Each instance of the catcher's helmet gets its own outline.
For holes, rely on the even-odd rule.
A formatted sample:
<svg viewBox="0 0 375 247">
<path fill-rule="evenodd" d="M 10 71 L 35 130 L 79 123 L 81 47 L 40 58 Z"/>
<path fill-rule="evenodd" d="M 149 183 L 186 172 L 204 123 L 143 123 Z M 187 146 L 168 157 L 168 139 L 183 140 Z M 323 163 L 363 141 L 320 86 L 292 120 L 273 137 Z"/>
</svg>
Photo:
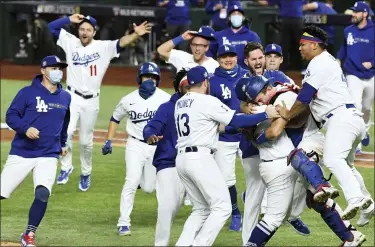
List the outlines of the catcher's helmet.
<svg viewBox="0 0 375 247">
<path fill-rule="evenodd" d="M 245 94 L 250 101 L 254 101 L 257 96 L 266 85 L 270 84 L 270 79 L 268 79 L 261 75 L 254 75 L 249 78 L 249 82 L 247 85 Z"/>
<path fill-rule="evenodd" d="M 158 79 L 157 78 L 156 85 L 157 86 L 159 86 L 160 80 L 160 69 L 157 64 L 156 64 L 152 62 L 146 62 L 142 64 L 138 71 L 137 78 L 137 83 L 140 84 L 141 84 L 141 76 L 144 75 L 149 74 L 156 75 Z"/>
</svg>

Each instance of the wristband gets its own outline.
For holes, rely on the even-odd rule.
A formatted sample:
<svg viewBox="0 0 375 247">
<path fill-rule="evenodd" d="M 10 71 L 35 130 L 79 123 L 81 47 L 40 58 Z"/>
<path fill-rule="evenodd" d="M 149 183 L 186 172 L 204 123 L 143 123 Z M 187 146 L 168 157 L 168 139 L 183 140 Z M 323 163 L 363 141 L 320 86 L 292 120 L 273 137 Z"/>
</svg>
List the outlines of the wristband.
<svg viewBox="0 0 375 247">
<path fill-rule="evenodd" d="M 172 40 L 173 44 L 176 46 L 185 40 L 183 39 L 182 35 L 181 35 L 173 39 Z"/>
<path fill-rule="evenodd" d="M 264 130 L 256 139 L 256 144 L 262 144 L 269 141 L 266 136 L 266 130 Z"/>
</svg>

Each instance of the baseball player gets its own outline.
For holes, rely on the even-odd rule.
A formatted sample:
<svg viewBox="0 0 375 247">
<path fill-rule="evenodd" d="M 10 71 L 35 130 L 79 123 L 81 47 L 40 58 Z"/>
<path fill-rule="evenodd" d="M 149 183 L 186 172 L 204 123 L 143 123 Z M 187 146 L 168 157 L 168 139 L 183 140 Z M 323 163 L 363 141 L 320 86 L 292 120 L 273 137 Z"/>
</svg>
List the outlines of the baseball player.
<svg viewBox="0 0 375 247">
<path fill-rule="evenodd" d="M 214 36 L 214 32 L 212 28 L 207 26 L 202 26 L 198 32 L 191 31 L 187 31 L 181 35 L 164 43 L 157 48 L 158 53 L 166 62 L 172 64 L 178 72 L 183 68 L 189 69 L 196 66 L 200 65 L 206 68 L 211 75 L 219 65 L 217 61 L 212 58 L 205 55 L 208 49 L 210 42 L 215 40 Z M 181 43 L 189 40 L 192 54 L 182 51 L 174 49 L 174 47 Z"/>
<path fill-rule="evenodd" d="M 158 88 L 160 81 L 160 69 L 155 63 L 149 62 L 145 62 L 139 69 L 137 77 L 137 81 L 139 88 L 122 98 L 116 107 L 111 118 L 108 129 L 106 142 L 102 149 L 102 155 L 112 154 L 112 142 L 120 122 L 124 117 L 128 117 L 126 126 L 126 130 L 129 135 L 126 145 L 125 153 L 126 173 L 125 184 L 121 193 L 120 208 L 120 215 L 117 226 L 119 235 L 131 235 L 130 226 L 130 217 L 133 207 L 135 193 L 139 184 L 146 193 L 151 193 L 155 190 L 156 176 L 156 168 L 152 165 L 152 161 L 156 147 L 147 144 L 143 137 L 143 129 L 152 118 L 160 105 L 169 100 L 170 95 Z"/>
<path fill-rule="evenodd" d="M 353 104 L 353 101 L 346 83 L 346 79 L 335 59 L 326 50 L 327 36 L 325 32 L 316 26 L 309 26 L 304 28 L 304 33 L 301 38 L 300 47 L 301 54 L 304 60 L 310 61 L 303 82 L 303 86 L 299 94 L 297 99 L 289 111 L 285 110 L 280 110 L 281 116 L 288 121 L 309 107 L 314 118 L 326 131 L 323 155 L 323 160 L 324 164 L 336 178 L 343 191 L 348 204 L 347 208 L 344 211 L 342 218 L 346 220 L 353 218 L 359 209 L 366 209 L 370 207 L 373 201 L 362 193 L 361 187 L 349 166 L 354 160 L 355 150 L 358 143 L 365 137 L 365 125 L 360 113 Z"/>
<path fill-rule="evenodd" d="M 21 237 L 21 246 L 35 246 L 35 233 L 46 212 L 48 202 L 56 176 L 59 155 L 65 156 L 67 152 L 66 142 L 67 140 L 67 130 L 69 123 L 69 106 L 71 102 L 71 98 L 70 94 L 63 90 L 60 83 L 63 77 L 63 69 L 67 67 L 67 64 L 61 62 L 59 58 L 55 56 L 46 56 L 41 62 L 41 74 L 36 75 L 33 79 L 31 85 L 20 90 L 13 100 L 6 113 L 6 124 L 16 132 L 8 158 L 1 174 L 1 199 L 6 199 L 10 197 L 12 193 L 32 170 L 33 176 L 35 198 L 29 212 L 28 224 L 26 230 Z"/>
<path fill-rule="evenodd" d="M 48 24 L 49 29 L 57 39 L 57 43 L 64 51 L 66 55 L 66 60 L 69 65 L 67 72 L 67 88 L 72 97 L 71 111 L 71 118 L 68 130 L 68 154 L 61 161 L 61 170 L 56 184 L 66 184 L 73 170 L 72 157 L 72 138 L 77 125 L 77 121 L 80 121 L 79 127 L 81 172 L 79 187 L 80 191 L 87 191 L 90 186 L 91 182 L 93 139 L 93 133 L 99 110 L 99 93 L 102 80 L 112 58 L 118 57 L 121 49 L 133 42 L 140 36 L 150 32 L 151 28 L 150 24 L 145 22 L 138 26 L 133 23 L 134 33 L 124 36 L 118 40 L 110 41 L 94 40 L 97 24 L 96 20 L 90 16 L 85 16 L 78 14 L 74 14 L 69 17 L 58 19 Z M 62 29 L 63 25 L 73 23 L 78 24 L 78 38 Z"/>
<path fill-rule="evenodd" d="M 353 25 L 346 27 L 344 31 L 344 35 L 345 39 L 337 55 L 338 62 L 342 61 L 344 72 L 345 72 L 349 89 L 358 110 L 362 111 L 364 120 L 366 125 L 366 136 L 362 141 L 363 146 L 368 146 L 370 142 L 369 129 L 370 129 L 371 111 L 374 100 L 374 79 L 375 71 L 374 48 L 375 44 L 374 31 L 374 24 L 369 15 L 370 8 L 366 2 L 358 1 L 351 9 L 353 10 L 352 17 L 352 21 Z"/>
<path fill-rule="evenodd" d="M 360 246 L 366 239 L 364 235 L 351 226 L 349 221 L 343 221 L 341 217 L 342 211 L 339 205 L 329 198 L 327 199 L 324 194 L 320 193 L 322 185 L 327 186 L 332 194 L 335 193 L 338 197 L 338 191 L 331 187 L 329 183 L 323 179 L 323 173 L 317 162 L 323 151 L 324 137 L 320 132 L 309 111 L 307 111 L 300 115 L 299 120 L 289 124 L 289 128 L 293 128 L 300 131 L 302 136 L 297 138 L 298 149 L 293 150 L 289 155 L 287 164 L 291 163 L 293 168 L 301 174 L 311 185 L 307 194 L 307 200 L 308 206 L 320 214 L 322 218 L 331 229 L 343 242 L 341 246 Z M 276 104 L 281 101 L 289 107 L 293 104 L 297 97 L 296 93 L 292 92 L 290 88 L 280 85 L 272 86 L 269 80 L 259 76 L 255 76 L 248 79 L 246 94 L 249 100 L 254 103 L 264 106 L 270 104 Z M 277 207 L 278 204 L 284 206 L 285 201 L 281 196 L 277 203 L 272 203 L 268 204 L 266 215 L 257 225 L 257 215 L 250 215 L 249 228 L 253 229 L 250 237 L 248 245 L 255 244 L 260 247 L 266 244 L 275 232 L 272 228 L 276 224 L 272 220 L 276 217 L 266 218 L 267 215 L 277 212 L 282 212 L 283 207 Z M 262 157 L 262 149 L 266 146 L 271 147 L 279 143 L 286 133 L 284 130 L 288 122 L 281 118 L 271 123 L 270 126 L 256 135 L 256 142 L 259 146 L 260 153 Z M 259 212 L 259 204 L 257 203 L 260 199 L 254 188 L 250 188 L 254 194 L 252 199 L 245 202 L 245 206 L 254 210 L 254 212 Z M 260 169 L 260 174 L 263 178 L 275 174 L 276 166 L 270 166 L 268 170 L 266 166 Z M 271 149 L 275 154 L 285 152 L 286 144 L 276 149 Z M 268 191 L 269 197 L 275 196 L 275 192 Z M 306 126 L 302 125 L 306 120 L 308 116 Z M 258 189 L 262 182 L 259 183 L 255 188 Z M 294 179 L 293 184 L 296 179 L 295 175 L 291 175 Z M 278 213 L 276 219 L 281 217 Z M 269 162 L 275 162 L 276 160 L 268 161 Z M 260 112 L 257 108 L 255 112 Z"/>
<path fill-rule="evenodd" d="M 156 193 L 158 204 L 158 214 L 156 226 L 154 246 L 168 246 L 169 242 L 172 223 L 181 205 L 185 193 L 185 189 L 177 173 L 175 166 L 177 151 L 175 147 L 177 140 L 177 132 L 174 119 L 174 113 L 176 101 L 186 93 L 187 79 L 186 75 L 187 71 L 184 68 L 177 73 L 173 83 L 176 93 L 172 95 L 169 101 L 161 105 L 157 110 L 154 116 L 143 129 L 143 135 L 144 139 L 149 144 L 157 143 L 155 154 L 153 158 L 153 164 L 156 168 Z"/>
<path fill-rule="evenodd" d="M 237 59 L 238 55 L 235 47 L 231 45 L 222 45 L 218 51 L 218 59 L 220 66 L 216 69 L 214 73 L 210 78 L 210 95 L 211 95 L 217 98 L 231 109 L 234 110 L 239 111 L 240 107 L 240 103 L 235 94 L 235 83 L 249 71 L 240 67 L 237 63 Z M 241 133 L 231 133 L 228 131 L 219 135 L 219 141 L 215 155 L 214 153 L 215 160 L 223 174 L 226 183 L 229 190 L 232 206 L 232 220 L 229 229 L 233 231 L 241 231 L 241 213 L 239 210 L 237 203 L 236 177 L 235 172 L 236 156 L 242 157 L 242 154 L 239 145 L 241 137 Z"/>
</svg>

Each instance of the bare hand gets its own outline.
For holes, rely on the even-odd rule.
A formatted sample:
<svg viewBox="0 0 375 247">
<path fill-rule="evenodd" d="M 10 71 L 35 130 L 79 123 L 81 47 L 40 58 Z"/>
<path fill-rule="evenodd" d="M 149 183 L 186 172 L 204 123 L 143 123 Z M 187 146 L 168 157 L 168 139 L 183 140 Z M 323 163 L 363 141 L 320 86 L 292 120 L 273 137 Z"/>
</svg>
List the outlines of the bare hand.
<svg viewBox="0 0 375 247">
<path fill-rule="evenodd" d="M 251 114 L 255 114 L 262 113 L 266 111 L 267 105 L 252 105 L 250 109 L 251 113 Z"/>
<path fill-rule="evenodd" d="M 285 117 L 288 115 L 289 111 L 286 106 L 285 102 L 283 100 L 282 103 L 284 105 L 280 106 L 282 105 L 278 105 L 276 106 L 276 110 L 280 115 L 281 117 L 288 121 L 290 121 Z"/>
<path fill-rule="evenodd" d="M 79 23 L 83 21 L 85 17 L 86 16 L 77 13 L 75 14 L 74 14 L 69 17 L 70 21 L 70 22 L 75 23 Z"/>
<path fill-rule="evenodd" d="M 219 10 L 223 8 L 223 6 L 220 2 L 219 4 L 216 4 L 215 7 L 216 10 Z"/>
<path fill-rule="evenodd" d="M 163 137 L 164 136 L 159 136 L 153 135 L 149 137 L 148 136 L 147 143 L 149 144 L 153 144 L 160 141 Z"/>
<path fill-rule="evenodd" d="M 26 136 L 30 139 L 38 139 L 39 137 L 39 130 L 33 127 L 30 127 L 26 132 Z"/>
<path fill-rule="evenodd" d="M 191 31 L 189 30 L 187 31 L 182 34 L 182 38 L 186 41 L 186 40 L 190 40 L 198 33 L 195 31 Z"/>
<path fill-rule="evenodd" d="M 363 62 L 362 64 L 366 69 L 370 69 L 372 66 L 371 62 Z"/>
<path fill-rule="evenodd" d="M 62 147 L 62 150 L 60 154 L 62 157 L 66 156 L 68 153 L 68 147 Z"/>
<path fill-rule="evenodd" d="M 276 118 L 280 117 L 280 115 L 276 110 L 276 109 L 273 105 L 269 105 L 267 106 L 265 111 L 269 119 L 270 118 Z"/>
<path fill-rule="evenodd" d="M 141 36 L 147 33 L 151 33 L 152 25 L 146 21 L 144 22 L 138 26 L 134 23 L 133 22 L 133 27 L 134 31 L 137 35 Z"/>
<path fill-rule="evenodd" d="M 290 83 L 284 83 L 286 84 L 283 84 L 289 88 L 293 89 L 295 91 L 300 91 L 301 87 L 298 86 L 298 85 Z"/>
</svg>

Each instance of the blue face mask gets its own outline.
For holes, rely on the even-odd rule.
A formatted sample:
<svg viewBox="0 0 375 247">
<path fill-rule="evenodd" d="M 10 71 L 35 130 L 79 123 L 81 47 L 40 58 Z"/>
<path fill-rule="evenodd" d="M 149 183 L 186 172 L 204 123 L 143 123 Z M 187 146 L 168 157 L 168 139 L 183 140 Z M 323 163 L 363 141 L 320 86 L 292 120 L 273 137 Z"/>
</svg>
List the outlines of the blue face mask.
<svg viewBox="0 0 375 247">
<path fill-rule="evenodd" d="M 243 21 L 243 16 L 241 15 L 232 15 L 230 18 L 231 24 L 234 26 L 232 27 L 238 28 L 242 25 Z"/>
<path fill-rule="evenodd" d="M 63 77 L 63 71 L 61 70 L 50 70 L 48 73 L 48 77 L 51 83 L 55 85 L 58 83 L 60 83 Z"/>
<path fill-rule="evenodd" d="M 156 85 L 154 81 L 150 79 L 149 80 L 143 81 L 139 87 L 139 94 L 142 98 L 147 99 L 154 94 L 154 93 L 156 89 Z"/>
</svg>

